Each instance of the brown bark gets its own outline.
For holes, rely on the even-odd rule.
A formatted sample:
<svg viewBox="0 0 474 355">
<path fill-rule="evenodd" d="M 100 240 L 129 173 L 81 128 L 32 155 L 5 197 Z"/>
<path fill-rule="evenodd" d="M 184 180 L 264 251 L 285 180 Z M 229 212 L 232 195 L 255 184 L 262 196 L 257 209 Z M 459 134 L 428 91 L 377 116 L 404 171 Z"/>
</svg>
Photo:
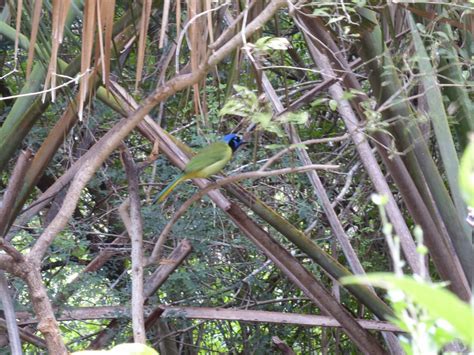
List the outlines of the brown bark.
<svg viewBox="0 0 474 355">
<path fill-rule="evenodd" d="M 33 308 L 39 321 L 38 325 L 38 329 L 44 336 L 48 348 L 48 352 L 52 354 L 69 354 L 63 341 L 59 330 L 59 326 L 56 320 L 53 309 L 48 297 L 46 289 L 42 282 L 39 264 L 33 264 L 25 265 L 25 280 L 28 286 Z"/>
<path fill-rule="evenodd" d="M 145 299 L 144 294 L 143 271 L 144 265 L 143 242 L 143 234 L 142 219 L 140 209 L 140 204 L 138 170 L 129 151 L 125 148 L 122 154 L 122 157 L 125 168 L 129 186 L 129 199 L 123 202 L 119 210 L 124 210 L 121 215 L 131 240 L 132 282 L 132 326 L 134 338 L 134 342 L 146 344 L 145 320 L 143 307 Z"/>
</svg>

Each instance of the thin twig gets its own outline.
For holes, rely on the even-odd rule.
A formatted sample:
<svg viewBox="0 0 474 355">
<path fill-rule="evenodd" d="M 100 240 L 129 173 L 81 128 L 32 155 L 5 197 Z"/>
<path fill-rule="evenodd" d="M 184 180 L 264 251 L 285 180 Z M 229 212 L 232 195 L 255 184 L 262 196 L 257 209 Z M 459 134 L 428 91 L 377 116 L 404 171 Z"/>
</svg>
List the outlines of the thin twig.
<svg viewBox="0 0 474 355">
<path fill-rule="evenodd" d="M 67 86 L 72 83 L 77 84 L 80 78 L 84 76 L 90 72 L 90 70 L 87 70 L 86 72 L 78 74 L 77 76 L 68 81 L 64 83 L 48 89 L 22 94 L 4 97 L 0 97 L 0 101 L 2 101 L 19 98 L 23 97 L 34 96 L 47 93 L 52 92 L 60 88 Z M 52 73 L 52 75 L 56 76 L 60 76 L 56 73 Z"/>
<path fill-rule="evenodd" d="M 277 160 L 287 153 L 298 148 L 302 145 L 306 145 L 324 143 L 333 142 L 337 142 L 348 139 L 350 137 L 348 133 L 340 136 L 328 138 L 313 139 L 304 141 L 296 145 L 292 145 L 282 150 L 269 159 L 258 171 L 263 171 L 267 169 Z"/>
<path fill-rule="evenodd" d="M 352 181 L 352 179 L 356 171 L 357 171 L 361 164 L 362 163 L 358 162 L 353 165 L 353 167 L 348 171 L 347 176 L 345 183 L 343 187 L 337 196 L 333 201 L 331 204 L 333 208 L 342 200 L 349 189 Z"/>
<path fill-rule="evenodd" d="M 11 352 L 14 355 L 22 354 L 22 350 L 19 332 L 17 324 L 16 319 L 15 311 L 12 299 L 9 292 L 8 286 L 8 282 L 6 277 L 4 271 L 0 271 L 0 297 L 3 308 L 8 334 L 9 341 Z"/>
</svg>

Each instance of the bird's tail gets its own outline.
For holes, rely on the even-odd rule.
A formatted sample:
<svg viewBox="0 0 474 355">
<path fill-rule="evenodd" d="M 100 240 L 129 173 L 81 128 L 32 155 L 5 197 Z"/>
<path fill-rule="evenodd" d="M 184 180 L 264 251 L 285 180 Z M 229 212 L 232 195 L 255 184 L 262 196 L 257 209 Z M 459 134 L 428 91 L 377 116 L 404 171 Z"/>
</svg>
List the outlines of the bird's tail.
<svg viewBox="0 0 474 355">
<path fill-rule="evenodd" d="M 184 174 L 181 174 L 178 176 L 170 183 L 168 185 L 153 201 L 153 204 L 159 202 L 157 203 L 161 203 L 174 189 L 177 185 L 185 179 L 185 178 Z"/>
</svg>

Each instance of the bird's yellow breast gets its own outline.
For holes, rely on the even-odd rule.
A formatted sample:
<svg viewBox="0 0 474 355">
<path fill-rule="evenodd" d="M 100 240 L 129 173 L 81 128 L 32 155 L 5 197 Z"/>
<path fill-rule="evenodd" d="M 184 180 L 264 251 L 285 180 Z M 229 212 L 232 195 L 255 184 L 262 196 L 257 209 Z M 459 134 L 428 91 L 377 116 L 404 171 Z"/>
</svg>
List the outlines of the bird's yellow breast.
<svg viewBox="0 0 474 355">
<path fill-rule="evenodd" d="M 210 177 L 212 175 L 216 174 L 222 170 L 222 169 L 226 164 L 230 158 L 229 156 L 229 159 L 225 160 L 221 160 L 214 163 L 196 172 L 196 173 L 195 177 L 204 178 Z"/>
<path fill-rule="evenodd" d="M 189 162 L 185 168 L 185 175 L 189 178 L 199 177 L 200 178 L 205 178 L 217 173 L 221 170 L 232 157 L 232 150 L 225 142 L 215 142 L 202 150 L 194 157 Z"/>
</svg>

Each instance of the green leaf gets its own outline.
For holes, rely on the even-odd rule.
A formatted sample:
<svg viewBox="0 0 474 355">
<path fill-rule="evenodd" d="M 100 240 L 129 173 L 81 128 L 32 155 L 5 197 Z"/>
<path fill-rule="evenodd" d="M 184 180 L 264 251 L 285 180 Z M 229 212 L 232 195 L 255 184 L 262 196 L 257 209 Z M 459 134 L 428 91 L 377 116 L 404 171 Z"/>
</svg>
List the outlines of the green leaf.
<svg viewBox="0 0 474 355">
<path fill-rule="evenodd" d="M 252 119 L 253 122 L 260 125 L 265 130 L 269 128 L 272 124 L 271 122 L 272 114 L 267 112 L 258 112 L 253 115 L 251 119 Z"/>
<path fill-rule="evenodd" d="M 325 9 L 317 8 L 313 10 L 313 14 L 314 16 L 323 17 L 329 17 L 331 16 Z"/>
<path fill-rule="evenodd" d="M 281 37 L 274 37 L 276 38 L 271 38 L 267 43 L 268 48 L 275 50 L 286 50 L 289 48 L 290 44 L 290 43 L 288 40 L 288 39 Z"/>
<path fill-rule="evenodd" d="M 282 129 L 277 125 L 272 125 L 268 127 L 267 126 L 267 131 L 271 132 L 276 134 L 277 136 L 282 137 L 284 136 L 284 133 Z"/>
<path fill-rule="evenodd" d="M 452 326 L 459 337 L 468 345 L 474 344 L 474 312 L 468 304 L 462 301 L 452 293 L 436 284 L 432 284 L 406 276 L 398 277 L 390 273 L 375 273 L 364 276 L 349 276 L 341 279 L 341 283 L 345 285 L 354 283 L 361 284 L 367 284 L 391 290 L 396 289 L 402 290 L 412 301 L 424 309 L 435 319 L 440 319 L 446 321 Z"/>
<path fill-rule="evenodd" d="M 248 113 L 247 108 L 244 103 L 239 101 L 232 98 L 231 97 L 226 103 L 223 108 L 219 111 L 219 115 L 221 116 L 228 115 L 234 115 L 244 117 L 246 117 Z"/>
<path fill-rule="evenodd" d="M 273 37 L 266 36 L 259 38 L 253 45 L 255 50 L 259 52 L 264 53 L 274 50 L 287 50 L 290 45 L 290 43 L 286 38 L 280 37 Z"/>
<path fill-rule="evenodd" d="M 460 161 L 459 172 L 459 183 L 462 196 L 465 201 L 467 205 L 474 208 L 474 134 L 471 134 L 470 139 L 470 143 L 468 144 Z"/>
<path fill-rule="evenodd" d="M 299 112 L 289 112 L 279 117 L 279 120 L 284 123 L 303 124 L 304 124 L 308 121 L 309 115 L 306 111 L 303 111 Z"/>
<path fill-rule="evenodd" d="M 319 98 L 317 99 L 316 99 L 310 103 L 310 105 L 312 108 L 316 107 L 321 106 L 326 103 L 327 100 L 328 102 L 327 98 Z"/>
<path fill-rule="evenodd" d="M 387 204 L 388 202 L 388 198 L 386 195 L 372 194 L 371 197 L 372 202 L 377 205 L 379 206 L 383 206 Z"/>
<path fill-rule="evenodd" d="M 332 111 L 336 111 L 337 109 L 337 105 L 338 107 L 337 101 L 333 100 L 330 100 L 329 102 L 329 106 Z"/>
<path fill-rule="evenodd" d="M 227 101 L 223 108 L 219 111 L 219 115 L 223 116 L 227 114 L 234 115 L 242 117 L 247 117 L 249 116 L 258 109 L 258 101 L 257 97 L 254 92 L 247 88 L 243 86 L 238 85 L 234 85 L 235 95 Z"/>
</svg>

